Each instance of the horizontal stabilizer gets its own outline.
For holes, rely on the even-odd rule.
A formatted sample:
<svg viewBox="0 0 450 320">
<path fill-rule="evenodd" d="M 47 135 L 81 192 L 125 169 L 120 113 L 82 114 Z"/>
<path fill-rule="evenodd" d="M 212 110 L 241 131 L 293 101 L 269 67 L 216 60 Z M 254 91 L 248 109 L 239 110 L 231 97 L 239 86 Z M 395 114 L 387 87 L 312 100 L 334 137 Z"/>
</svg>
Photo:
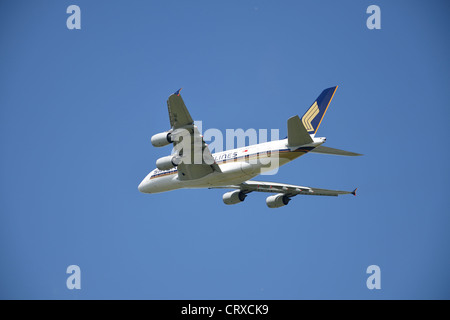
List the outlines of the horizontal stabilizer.
<svg viewBox="0 0 450 320">
<path fill-rule="evenodd" d="M 307 144 L 314 142 L 313 141 L 310 135 L 302 123 L 298 115 L 288 119 L 287 123 L 288 129 L 288 145 L 292 147 L 297 146 L 299 146 Z"/>
<path fill-rule="evenodd" d="M 327 147 L 320 145 L 309 152 L 315 153 L 328 154 L 336 155 L 351 156 L 362 156 L 362 154 L 346 151 L 338 149 Z"/>
</svg>

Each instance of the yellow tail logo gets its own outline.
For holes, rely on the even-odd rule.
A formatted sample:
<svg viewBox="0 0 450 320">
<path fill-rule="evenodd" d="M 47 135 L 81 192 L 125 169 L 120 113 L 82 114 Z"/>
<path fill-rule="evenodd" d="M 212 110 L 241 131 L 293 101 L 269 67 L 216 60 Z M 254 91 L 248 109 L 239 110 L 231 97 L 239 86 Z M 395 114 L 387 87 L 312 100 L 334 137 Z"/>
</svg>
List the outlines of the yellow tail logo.
<svg viewBox="0 0 450 320">
<path fill-rule="evenodd" d="M 317 101 L 310 107 L 310 108 L 302 118 L 302 122 L 308 132 L 313 131 L 314 131 L 314 129 L 311 123 L 317 115 L 319 112 Z"/>
</svg>

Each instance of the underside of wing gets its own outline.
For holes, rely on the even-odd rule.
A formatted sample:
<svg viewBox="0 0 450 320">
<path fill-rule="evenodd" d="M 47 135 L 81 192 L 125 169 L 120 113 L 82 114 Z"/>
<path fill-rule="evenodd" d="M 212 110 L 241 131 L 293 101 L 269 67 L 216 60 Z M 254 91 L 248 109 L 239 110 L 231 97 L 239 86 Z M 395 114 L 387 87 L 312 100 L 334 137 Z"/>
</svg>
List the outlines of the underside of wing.
<svg viewBox="0 0 450 320">
<path fill-rule="evenodd" d="M 220 168 L 216 163 L 208 147 L 198 129 L 195 125 L 179 93 L 180 89 L 169 97 L 167 102 L 170 121 L 172 128 L 171 136 L 173 140 L 173 145 L 179 162 L 178 166 L 178 175 L 181 180 L 189 180 L 201 178 L 215 171 L 220 172 Z"/>
<path fill-rule="evenodd" d="M 311 195 L 332 196 L 336 196 L 346 194 L 351 194 L 356 195 L 356 189 L 352 191 L 346 191 L 326 189 L 316 188 L 279 183 L 271 182 L 256 181 L 250 180 L 243 183 L 236 185 L 232 185 L 216 188 L 238 189 L 245 193 L 256 192 L 279 193 L 291 197 L 298 195 Z"/>
<path fill-rule="evenodd" d="M 191 127 L 193 128 L 186 130 L 189 132 L 189 136 L 184 138 L 181 142 L 174 142 L 174 148 L 179 150 L 179 154 L 183 160 L 178 166 L 178 173 L 180 180 L 189 180 L 201 178 L 215 171 L 218 172 L 222 172 L 215 161 L 207 145 L 204 141 L 196 126 Z M 186 138 L 190 141 L 186 144 Z"/>
<path fill-rule="evenodd" d="M 331 196 L 336 196 L 344 194 L 351 194 L 356 195 L 356 188 L 353 192 L 347 191 L 334 190 L 326 189 L 314 188 L 278 183 L 258 181 L 250 181 L 250 180 L 240 184 L 216 187 L 210 187 L 212 188 L 235 189 L 237 190 L 226 192 L 223 196 L 223 202 L 228 205 L 236 204 L 244 201 L 248 194 L 252 192 L 265 192 L 274 194 L 266 197 L 266 205 L 270 208 L 279 208 L 287 205 L 291 200 L 291 198 L 297 195 L 308 195 Z"/>
<path fill-rule="evenodd" d="M 177 129 L 189 125 L 193 125 L 193 121 L 191 116 L 186 107 L 183 100 L 180 95 L 180 89 L 168 97 L 167 103 L 169 115 L 170 124 L 173 129 Z"/>
</svg>

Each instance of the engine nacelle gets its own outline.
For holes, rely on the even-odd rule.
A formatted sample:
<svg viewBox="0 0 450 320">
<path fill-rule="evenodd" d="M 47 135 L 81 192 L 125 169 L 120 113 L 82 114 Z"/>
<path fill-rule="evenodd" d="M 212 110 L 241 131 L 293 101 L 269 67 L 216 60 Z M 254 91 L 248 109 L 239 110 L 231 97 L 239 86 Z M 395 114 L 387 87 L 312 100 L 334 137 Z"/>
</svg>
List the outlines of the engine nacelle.
<svg viewBox="0 0 450 320">
<path fill-rule="evenodd" d="M 154 147 L 162 147 L 167 145 L 173 142 L 171 138 L 171 133 L 169 132 L 162 132 L 164 133 L 159 133 L 152 136 L 151 138 L 151 142 Z"/>
<path fill-rule="evenodd" d="M 224 194 L 223 197 L 223 202 L 228 205 L 236 204 L 241 202 L 245 199 L 247 195 L 241 191 L 239 190 L 234 190 L 236 191 L 231 191 Z"/>
<path fill-rule="evenodd" d="M 282 193 L 274 195 L 273 195 L 266 198 L 266 203 L 269 208 L 278 208 L 287 205 L 291 199 L 289 197 Z"/>
<path fill-rule="evenodd" d="M 169 170 L 176 166 L 178 166 L 181 162 L 181 157 L 179 157 L 175 155 L 171 155 L 169 156 L 163 157 L 158 159 L 156 162 L 156 167 L 160 170 L 164 171 L 165 170 Z"/>
</svg>

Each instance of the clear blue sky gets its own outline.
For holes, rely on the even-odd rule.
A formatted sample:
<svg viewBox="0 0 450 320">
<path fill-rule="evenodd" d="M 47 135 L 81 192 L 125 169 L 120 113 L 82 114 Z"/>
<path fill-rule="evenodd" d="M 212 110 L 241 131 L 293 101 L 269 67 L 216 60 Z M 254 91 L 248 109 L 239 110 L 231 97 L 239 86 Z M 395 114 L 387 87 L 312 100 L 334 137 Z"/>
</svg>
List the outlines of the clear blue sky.
<svg viewBox="0 0 450 320">
<path fill-rule="evenodd" d="M 95 1 L 1 1 L 0 12 L 0 298 L 41 299 L 382 299 L 450 298 L 449 136 L 450 66 L 448 5 L 447 1 Z M 279 128 L 281 137 L 286 135 L 286 119 L 296 114 L 302 115 L 324 88 L 340 85 L 317 134 L 328 138 L 326 145 L 366 154 L 355 158 L 309 154 L 281 168 L 278 174 L 263 179 L 308 186 L 349 190 L 359 186 L 357 197 L 295 197 L 288 206 L 275 210 L 266 208 L 265 194 L 250 194 L 244 203 L 229 207 L 222 203 L 222 190 L 182 190 L 148 196 L 138 192 L 137 185 L 154 166 L 156 159 L 169 153 L 171 148 L 152 148 L 150 136 L 169 129 L 166 98 L 181 86 L 183 98 L 194 119 L 203 121 L 203 129 Z M 75 264 L 81 267 L 81 290 L 66 289 L 66 267 Z M 381 290 L 366 289 L 366 268 L 373 263 L 381 268 Z M 81 30 L 66 29 L 67 7 L 73 3 L 81 7 Z M 368 30 L 366 8 L 373 3 L 381 7 L 381 30 Z"/>
</svg>

